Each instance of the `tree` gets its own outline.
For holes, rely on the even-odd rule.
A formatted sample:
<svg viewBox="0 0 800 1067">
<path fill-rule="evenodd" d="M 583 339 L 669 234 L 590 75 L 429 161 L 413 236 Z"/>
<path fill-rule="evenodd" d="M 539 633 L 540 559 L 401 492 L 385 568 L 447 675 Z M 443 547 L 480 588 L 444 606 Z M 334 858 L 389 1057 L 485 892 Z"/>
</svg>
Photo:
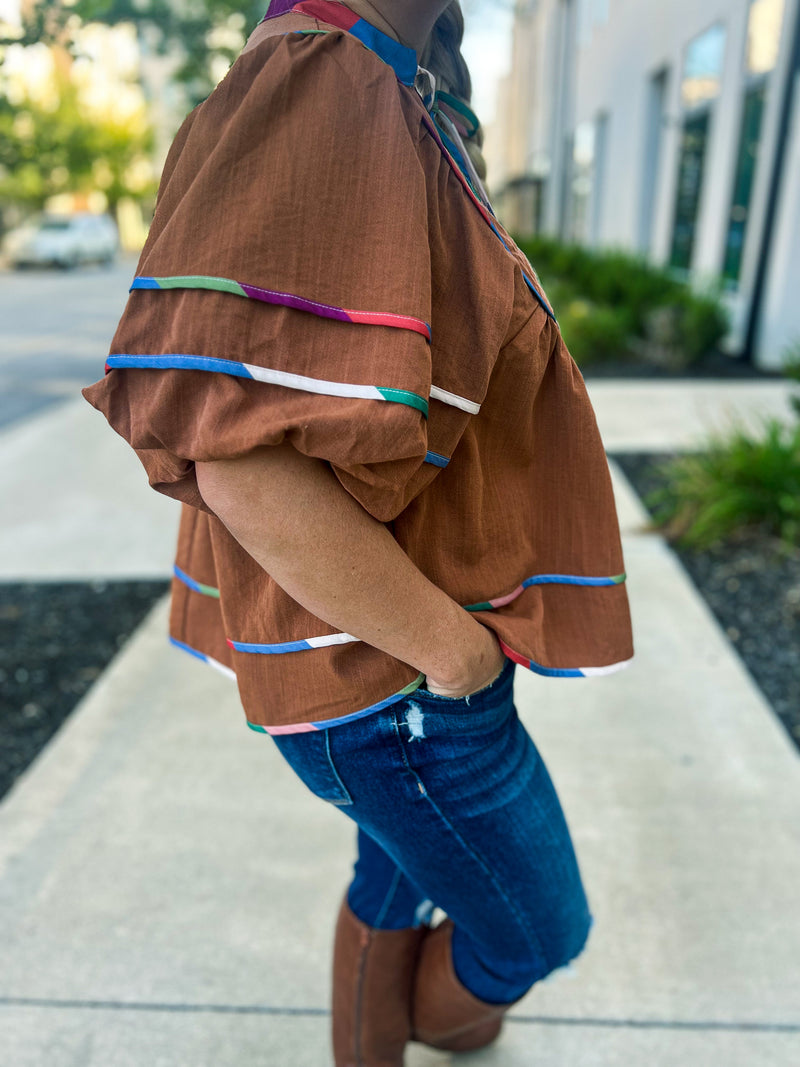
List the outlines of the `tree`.
<svg viewBox="0 0 800 1067">
<path fill-rule="evenodd" d="M 148 162 L 152 139 L 151 131 L 141 116 L 117 117 L 110 114 L 89 115 L 80 98 L 80 91 L 64 73 L 56 77 L 54 101 L 50 105 L 29 97 L 11 102 L 0 94 L 0 202 L 15 203 L 31 209 L 40 209 L 51 195 L 63 192 L 80 192 L 101 189 L 113 210 L 120 198 L 127 195 L 143 196 L 153 192 L 153 179 Z"/>
<path fill-rule="evenodd" d="M 22 35 L 12 39 L 23 45 L 38 42 L 57 43 L 73 50 L 79 47 L 76 42 L 77 32 L 83 24 L 98 23 L 114 26 L 126 23 L 135 26 L 145 50 L 180 57 L 175 78 L 185 86 L 190 104 L 197 103 L 209 93 L 218 79 L 221 66 L 232 62 L 242 47 L 246 36 L 264 14 L 267 0 L 83 0 L 44 2 L 36 0 L 23 7 Z M 11 43 L 12 38 L 0 39 L 0 45 Z"/>
</svg>

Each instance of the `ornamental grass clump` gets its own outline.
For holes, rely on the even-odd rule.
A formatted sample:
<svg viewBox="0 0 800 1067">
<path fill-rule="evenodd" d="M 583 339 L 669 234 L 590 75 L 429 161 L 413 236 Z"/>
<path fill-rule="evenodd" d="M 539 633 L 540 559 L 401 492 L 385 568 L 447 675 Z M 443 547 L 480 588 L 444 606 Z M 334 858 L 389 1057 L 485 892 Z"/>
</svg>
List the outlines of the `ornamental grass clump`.
<svg viewBox="0 0 800 1067">
<path fill-rule="evenodd" d="M 646 502 L 652 509 L 656 523 L 663 528 L 667 536 L 688 546 L 701 549 L 735 534 L 757 533 L 780 538 L 786 547 L 800 548 L 800 422 L 790 427 L 775 418 L 764 422 L 764 435 L 757 437 L 740 427 L 726 437 L 714 439 L 708 451 L 678 458 L 661 468 L 668 484 L 648 495 Z"/>
</svg>

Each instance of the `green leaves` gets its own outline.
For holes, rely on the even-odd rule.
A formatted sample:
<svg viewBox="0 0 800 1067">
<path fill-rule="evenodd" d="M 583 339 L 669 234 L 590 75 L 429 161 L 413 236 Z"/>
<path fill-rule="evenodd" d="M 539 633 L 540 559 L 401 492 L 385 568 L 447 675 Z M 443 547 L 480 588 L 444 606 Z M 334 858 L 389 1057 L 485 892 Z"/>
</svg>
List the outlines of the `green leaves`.
<svg viewBox="0 0 800 1067">
<path fill-rule="evenodd" d="M 698 293 L 663 269 L 654 266 L 641 257 L 619 250 L 595 251 L 576 245 L 567 245 L 542 235 L 519 242 L 543 280 L 561 323 L 565 341 L 579 365 L 611 359 L 616 362 L 637 359 L 679 370 L 714 350 L 728 330 L 728 318 L 717 290 Z"/>
<path fill-rule="evenodd" d="M 176 59 L 174 79 L 183 85 L 186 106 L 175 110 L 180 115 L 207 95 L 235 57 L 249 32 L 266 11 L 266 0 L 193 0 L 179 3 L 175 0 L 42 0 L 24 6 L 22 32 L 0 41 L 0 61 L 4 45 L 48 45 L 58 58 L 58 102 L 46 107 L 37 99 L 19 99 L 18 91 L 9 100 L 0 86 L 0 205 L 16 204 L 39 209 L 52 194 L 101 188 L 112 205 L 123 195 L 148 196 L 154 192 L 146 163 L 152 147 L 152 134 L 141 123 L 115 113 L 99 116 L 87 112 L 67 71 L 83 51 L 81 29 L 92 24 L 134 26 L 143 55 L 168 55 Z"/>
<path fill-rule="evenodd" d="M 727 437 L 715 439 L 707 453 L 682 457 L 661 468 L 669 483 L 666 487 L 649 495 L 646 502 L 653 508 L 656 521 L 668 535 L 689 546 L 703 548 L 738 531 L 754 527 L 781 538 L 786 544 L 800 546 L 800 423 L 790 427 L 776 419 L 765 420 L 763 436 L 756 436 L 741 428 L 734 429 Z"/>
<path fill-rule="evenodd" d="M 153 191 L 146 183 L 144 189 L 134 181 L 134 166 L 148 157 L 152 142 L 151 131 L 139 121 L 118 116 L 87 116 L 81 104 L 78 88 L 65 77 L 58 79 L 55 107 L 34 99 L 24 99 L 13 104 L 0 95 L 0 201 L 21 204 L 33 209 L 41 207 L 49 196 L 66 191 L 75 192 L 101 188 L 112 205 L 129 192 L 135 195 Z"/>
<path fill-rule="evenodd" d="M 266 12 L 267 0 L 194 0 L 190 3 L 178 3 L 174 0 L 75 0 L 71 3 L 57 0 L 52 3 L 39 2 L 26 9 L 22 37 L 17 43 L 30 44 L 37 42 L 59 44 L 73 50 L 81 26 L 96 23 L 112 26 L 127 24 L 135 26 L 147 49 L 162 55 L 178 56 L 180 61 L 175 77 L 186 88 L 190 106 L 198 102 L 210 92 L 218 78 L 221 64 L 230 63 L 241 48 L 247 35 Z M 221 28 L 231 31 L 223 34 L 215 33 Z"/>
</svg>

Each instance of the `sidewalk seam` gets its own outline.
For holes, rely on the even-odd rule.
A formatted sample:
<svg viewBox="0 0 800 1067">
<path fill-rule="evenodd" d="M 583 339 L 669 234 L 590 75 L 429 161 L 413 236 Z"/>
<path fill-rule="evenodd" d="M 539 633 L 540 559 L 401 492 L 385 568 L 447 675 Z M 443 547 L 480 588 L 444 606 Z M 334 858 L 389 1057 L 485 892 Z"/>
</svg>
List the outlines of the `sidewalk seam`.
<svg viewBox="0 0 800 1067">
<path fill-rule="evenodd" d="M 177 1002 L 171 1003 L 89 1000 L 0 996 L 0 1007 L 29 1007 L 82 1010 L 133 1011 L 157 1013 L 242 1014 L 273 1016 L 322 1017 L 330 1015 L 329 1009 L 310 1007 L 284 1007 L 255 1004 L 251 1005 L 187 1003 Z M 553 1016 L 522 1015 L 512 1014 L 507 1017 L 509 1022 L 527 1025 L 562 1026 L 634 1029 L 782 1033 L 800 1033 L 800 1022 L 738 1021 L 734 1020 L 618 1019 L 605 1017 Z"/>
</svg>

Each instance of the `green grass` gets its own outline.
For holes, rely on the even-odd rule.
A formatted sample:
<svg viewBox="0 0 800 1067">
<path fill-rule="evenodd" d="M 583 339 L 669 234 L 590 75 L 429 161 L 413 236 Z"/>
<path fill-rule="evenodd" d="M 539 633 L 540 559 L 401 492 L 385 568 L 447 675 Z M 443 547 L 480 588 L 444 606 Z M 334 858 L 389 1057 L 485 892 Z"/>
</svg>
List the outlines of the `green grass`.
<svg viewBox="0 0 800 1067">
<path fill-rule="evenodd" d="M 764 436 L 755 436 L 739 427 L 726 436 L 715 438 L 706 453 L 678 458 L 661 468 L 669 484 L 649 495 L 646 501 L 653 509 L 656 522 L 668 536 L 690 547 L 704 548 L 739 531 L 753 529 L 779 538 L 788 546 L 800 547 L 800 422 L 791 427 L 772 418 L 764 423 Z"/>
</svg>

